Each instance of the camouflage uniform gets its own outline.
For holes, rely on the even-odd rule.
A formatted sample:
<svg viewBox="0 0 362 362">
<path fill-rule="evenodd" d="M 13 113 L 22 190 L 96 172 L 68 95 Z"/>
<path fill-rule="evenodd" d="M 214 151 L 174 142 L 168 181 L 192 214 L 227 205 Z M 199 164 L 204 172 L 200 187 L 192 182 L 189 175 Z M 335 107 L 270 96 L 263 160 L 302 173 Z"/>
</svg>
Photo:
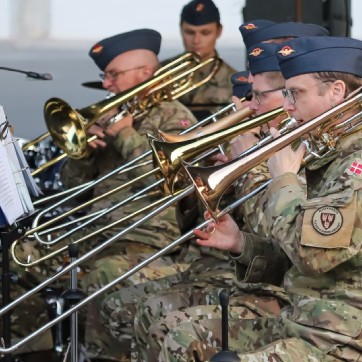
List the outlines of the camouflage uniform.
<svg viewBox="0 0 362 362">
<path fill-rule="evenodd" d="M 276 318 L 241 319 L 229 321 L 229 345 L 231 350 L 236 350 L 241 361 L 264 361 L 268 360 L 289 361 L 358 361 L 362 359 L 361 292 L 361 279 L 359 271 L 361 267 L 362 213 L 362 150 L 361 131 L 340 141 L 334 153 L 308 165 L 306 172 L 307 188 L 307 196 L 296 175 L 289 173 L 275 178 L 259 201 L 259 206 L 263 208 L 266 219 L 274 238 L 294 264 L 285 276 L 284 287 L 293 304 L 284 308 L 280 316 Z M 215 320 L 184 323 L 168 332 L 163 343 L 159 361 L 188 361 L 199 360 L 206 361 L 215 353 L 220 345 L 220 320 Z M 265 241 L 252 240 L 247 237 L 243 254 L 236 258 L 239 264 L 249 266 L 259 259 L 265 259 L 264 269 L 268 270 L 271 249 L 265 247 Z"/>
<path fill-rule="evenodd" d="M 199 271 L 193 265 L 189 270 L 195 269 L 195 280 L 189 284 L 181 283 L 170 290 L 150 297 L 138 306 L 134 322 L 134 340 L 132 346 L 132 361 L 157 361 L 163 339 L 167 333 L 178 325 L 192 321 L 196 323 L 200 321 L 220 318 L 219 313 L 219 292 L 225 288 L 229 289 L 233 281 L 230 275 L 225 273 L 220 275 L 216 283 L 211 272 L 206 273 L 202 270 L 203 260 L 199 260 L 197 264 L 201 263 Z M 273 259 L 267 259 L 274 269 L 269 268 L 270 273 L 265 274 L 263 260 L 259 260 L 247 267 L 237 262 L 236 266 L 242 281 L 236 282 L 239 289 L 231 288 L 231 303 L 235 315 L 235 310 L 240 310 L 240 318 L 246 318 L 250 319 L 262 316 L 274 316 L 279 314 L 281 307 L 290 303 L 282 288 L 278 287 L 281 283 L 285 272 L 289 267 L 289 263 L 284 252 L 279 248 L 273 248 Z M 264 235 L 267 243 L 269 234 L 262 210 L 252 213 L 255 208 L 255 197 L 241 205 L 240 222 L 244 222 L 246 230 L 252 230 L 254 224 L 259 235 Z M 270 177 L 265 164 L 252 170 L 247 178 L 240 179 L 234 189 L 237 195 L 246 194 Z M 249 234 L 251 241 L 255 236 Z M 202 253 L 205 248 L 198 247 Z M 198 279 L 205 280 L 204 285 Z M 228 257 L 228 254 L 224 253 L 224 257 Z"/>
<path fill-rule="evenodd" d="M 231 77 L 236 71 L 224 61 L 215 75 L 207 83 L 180 97 L 179 100 L 194 112 L 200 111 L 200 116 L 196 116 L 200 120 L 207 117 L 207 115 L 215 112 L 224 104 L 229 104 L 232 96 L 232 90 Z M 195 78 L 195 82 L 205 78 L 210 72 L 213 64 L 210 64 L 196 72 Z M 205 109 L 201 104 L 214 104 L 220 106 L 210 107 Z"/>
<path fill-rule="evenodd" d="M 105 149 L 100 149 L 95 152 L 87 159 L 78 160 L 68 159 L 62 169 L 62 178 L 67 188 L 102 176 L 145 152 L 149 149 L 149 142 L 145 136 L 146 132 L 156 137 L 156 129 L 176 134 L 197 122 L 189 110 L 177 101 L 161 103 L 152 109 L 147 116 L 140 121 L 135 121 L 132 127 L 125 127 L 119 134 Z M 169 241 L 179 236 L 174 207 L 168 209 L 132 231 L 86 263 L 85 269 L 86 273 L 81 282 L 84 291 L 90 294 L 129 270 L 166 245 Z M 87 350 L 90 356 L 100 356 L 110 358 L 120 358 L 123 353 L 127 353 L 128 343 L 126 338 L 123 346 L 113 350 L 107 331 L 99 321 L 99 306 L 103 297 L 99 297 L 87 306 L 85 337 Z M 171 275 L 170 280 L 177 279 L 177 275 L 189 267 L 185 264 L 175 264 L 174 258 L 176 250 L 173 254 L 163 257 L 152 263 L 122 283 L 117 288 L 130 288 L 143 282 L 152 291 L 152 283 L 145 283 Z M 96 221 L 96 225 L 91 225 L 72 237 L 75 239 L 80 235 L 89 233 L 96 229 L 121 219 L 147 206 L 162 197 L 160 190 L 156 189 L 156 195 L 148 195 L 118 209 Z M 94 188 L 94 196 L 98 196 L 150 170 L 153 165 L 139 167 L 135 170 L 120 173 L 102 182 Z M 155 177 L 150 177 L 144 181 L 135 183 L 129 188 L 106 198 L 94 205 L 91 211 L 107 208 L 132 195 L 152 183 L 156 181 Z M 149 210 L 124 222 L 81 244 L 81 253 L 91 250 L 94 246 L 118 232 L 151 211 Z M 166 277 L 164 285 L 169 285 Z"/>
</svg>

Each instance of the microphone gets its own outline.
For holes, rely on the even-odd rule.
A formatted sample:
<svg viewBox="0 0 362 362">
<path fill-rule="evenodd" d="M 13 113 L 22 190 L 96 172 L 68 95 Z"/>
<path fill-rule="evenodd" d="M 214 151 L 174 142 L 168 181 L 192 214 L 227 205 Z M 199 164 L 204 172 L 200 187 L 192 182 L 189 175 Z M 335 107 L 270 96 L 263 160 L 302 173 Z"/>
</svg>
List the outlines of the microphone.
<svg viewBox="0 0 362 362">
<path fill-rule="evenodd" d="M 51 74 L 49 73 L 38 73 L 30 71 L 29 71 L 24 74 L 26 74 L 28 78 L 44 80 L 52 80 L 53 78 Z"/>
<path fill-rule="evenodd" d="M 16 72 L 24 74 L 29 78 L 40 80 L 52 80 L 53 78 L 51 74 L 47 73 L 39 73 L 31 71 L 25 71 L 23 70 L 0 66 L 0 70 L 4 70 Z"/>
</svg>

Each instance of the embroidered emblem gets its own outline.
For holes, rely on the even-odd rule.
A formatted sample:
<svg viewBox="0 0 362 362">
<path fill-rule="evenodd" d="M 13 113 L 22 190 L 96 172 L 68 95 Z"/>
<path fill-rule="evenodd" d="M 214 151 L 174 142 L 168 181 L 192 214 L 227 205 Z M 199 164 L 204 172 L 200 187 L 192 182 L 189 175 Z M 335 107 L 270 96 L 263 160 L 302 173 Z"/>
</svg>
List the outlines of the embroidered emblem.
<svg viewBox="0 0 362 362">
<path fill-rule="evenodd" d="M 92 49 L 92 53 L 99 53 L 103 50 L 103 46 L 101 45 L 98 44 L 94 45 Z"/>
<path fill-rule="evenodd" d="M 257 28 L 253 23 L 249 23 L 243 26 L 243 28 L 245 28 L 247 30 L 252 30 Z"/>
<path fill-rule="evenodd" d="M 324 206 L 315 211 L 313 215 L 312 220 L 313 228 L 319 233 L 323 235 L 329 235 L 334 234 L 339 231 L 343 224 L 343 219 L 340 211 L 336 208 L 328 206 Z"/>
<path fill-rule="evenodd" d="M 185 119 L 183 120 L 179 120 L 179 125 L 183 127 L 189 127 L 190 125 L 190 124 L 189 120 Z"/>
<path fill-rule="evenodd" d="M 248 55 L 254 56 L 256 57 L 260 55 L 264 50 L 260 48 L 254 48 L 250 54 Z"/>
<path fill-rule="evenodd" d="M 355 161 L 356 162 L 353 162 L 349 170 L 351 172 L 357 175 L 361 175 L 362 173 L 362 164 Z"/>
<path fill-rule="evenodd" d="M 200 3 L 199 2 L 196 6 L 196 10 L 197 12 L 201 12 L 204 8 L 204 4 Z"/>
<path fill-rule="evenodd" d="M 284 46 L 278 53 L 284 56 L 288 56 L 294 52 L 296 51 L 294 50 L 289 46 Z"/>
<path fill-rule="evenodd" d="M 236 80 L 240 82 L 248 82 L 248 79 L 247 78 L 243 76 L 239 76 Z"/>
</svg>

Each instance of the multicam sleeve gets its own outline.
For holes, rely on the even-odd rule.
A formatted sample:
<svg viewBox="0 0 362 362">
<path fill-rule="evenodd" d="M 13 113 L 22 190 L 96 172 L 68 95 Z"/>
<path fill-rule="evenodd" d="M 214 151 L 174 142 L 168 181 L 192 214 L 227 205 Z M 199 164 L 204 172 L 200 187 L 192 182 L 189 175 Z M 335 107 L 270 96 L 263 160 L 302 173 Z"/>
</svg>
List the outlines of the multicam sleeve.
<svg viewBox="0 0 362 362">
<path fill-rule="evenodd" d="M 279 243 L 281 247 L 301 272 L 313 275 L 327 272 L 337 266 L 350 259 L 358 253 L 361 247 L 362 239 L 362 151 L 350 153 L 347 157 L 335 159 L 325 172 L 321 181 L 321 188 L 313 198 L 307 199 L 299 181 L 294 174 L 288 173 L 274 179 L 267 189 L 268 207 L 265 211 L 268 223 L 271 228 L 272 235 Z"/>
</svg>

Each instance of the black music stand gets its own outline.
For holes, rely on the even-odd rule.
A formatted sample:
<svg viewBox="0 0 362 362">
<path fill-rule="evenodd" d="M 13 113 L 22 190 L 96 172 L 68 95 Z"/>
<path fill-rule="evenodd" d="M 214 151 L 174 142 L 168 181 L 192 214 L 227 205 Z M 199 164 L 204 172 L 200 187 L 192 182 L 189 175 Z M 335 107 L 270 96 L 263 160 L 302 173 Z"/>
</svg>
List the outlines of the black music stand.
<svg viewBox="0 0 362 362">
<path fill-rule="evenodd" d="M 7 225 L 0 226 L 0 235 L 2 255 L 2 273 L 1 277 L 2 281 L 2 296 L 3 300 L 2 305 L 4 307 L 10 303 L 10 288 L 11 282 L 16 282 L 17 278 L 16 274 L 10 272 L 9 257 L 9 253 L 10 247 L 15 240 L 22 236 L 25 232 L 25 227 L 21 227 L 16 224 L 12 226 L 5 226 Z M 5 348 L 11 347 L 11 310 L 3 315 L 3 343 Z M 2 359 L 3 362 L 10 362 L 13 360 L 11 354 L 6 354 Z M 1 208 L 0 210 L 1 214 L 2 214 Z"/>
</svg>

